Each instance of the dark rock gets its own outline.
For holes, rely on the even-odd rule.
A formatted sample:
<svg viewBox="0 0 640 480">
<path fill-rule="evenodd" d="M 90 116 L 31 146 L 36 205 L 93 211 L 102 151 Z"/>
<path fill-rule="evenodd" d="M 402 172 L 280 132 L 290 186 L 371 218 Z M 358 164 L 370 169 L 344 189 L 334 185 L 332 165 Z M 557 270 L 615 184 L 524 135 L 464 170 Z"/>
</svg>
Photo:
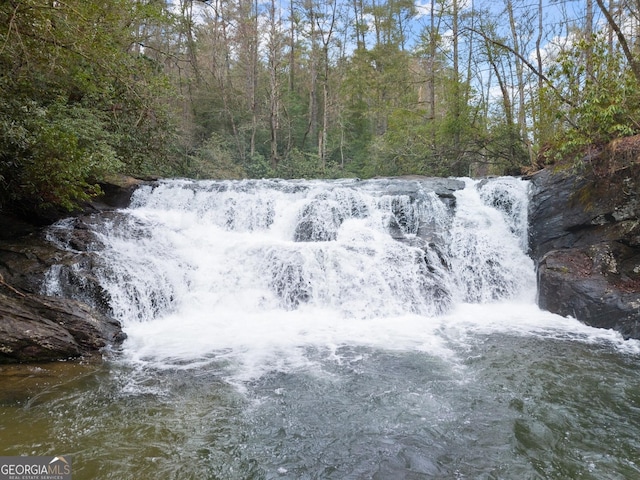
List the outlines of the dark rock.
<svg viewBox="0 0 640 480">
<path fill-rule="evenodd" d="M 420 195 L 430 192 L 434 193 L 451 209 L 455 208 L 456 199 L 454 195 L 456 191 L 464 189 L 465 185 L 464 181 L 453 178 L 446 178 L 428 177 L 414 175 L 410 176 L 405 176 L 389 178 L 381 178 L 361 181 L 361 185 L 366 188 L 379 191 L 384 194 L 397 196 L 406 195 L 413 199 Z"/>
<path fill-rule="evenodd" d="M 100 206 L 102 205 L 113 208 L 125 208 L 130 204 L 131 198 L 136 189 L 141 185 L 150 183 L 150 181 L 135 178 L 122 175 L 115 175 L 99 184 L 102 190 L 103 194 L 96 199 L 96 203 Z"/>
<path fill-rule="evenodd" d="M 43 210 L 36 206 L 22 205 L 0 212 L 0 363 L 38 361 L 75 357 L 97 351 L 108 345 L 120 343 L 125 337 L 119 323 L 110 317 L 110 298 L 92 272 L 99 267 L 96 252 L 104 248 L 94 227 L 97 220 L 93 212 L 100 212 L 100 224 L 105 228 L 118 228 L 136 235 L 135 225 L 122 225 L 122 216 L 115 209 L 127 206 L 135 189 L 145 182 L 127 177 L 117 177 L 101 184 L 104 194 L 85 205 L 76 213 L 54 208 Z M 56 278 L 56 292 L 48 291 L 48 279 L 53 274 Z M 55 222 L 60 222 L 60 228 L 51 227 L 45 232 L 42 228 Z"/>
<path fill-rule="evenodd" d="M 314 199 L 312 203 L 308 204 L 302 211 L 300 220 L 296 226 L 294 233 L 294 240 L 297 242 L 309 242 L 332 241 L 336 240 L 337 236 L 337 232 L 344 219 L 338 207 L 327 200 L 318 199 Z"/>
<path fill-rule="evenodd" d="M 428 177 L 414 175 L 389 178 L 379 178 L 361 181 L 358 188 L 363 188 L 382 196 L 389 196 L 394 197 L 391 202 L 392 215 L 388 220 L 388 230 L 391 236 L 397 240 L 412 243 L 413 239 L 406 239 L 406 233 L 414 234 L 426 243 L 441 242 L 440 229 L 434 224 L 430 224 L 417 221 L 415 208 L 419 203 L 424 201 L 427 194 L 434 193 L 453 216 L 456 206 L 455 192 L 465 188 L 465 182 L 460 179 Z M 405 198 L 407 202 L 400 201 Z"/>
<path fill-rule="evenodd" d="M 640 165 L 635 163 L 603 175 L 597 174 L 596 168 L 579 172 L 543 170 L 532 177 L 532 197 L 529 214 L 531 252 L 538 270 L 538 301 L 541 308 L 566 316 L 573 316 L 591 326 L 616 329 L 626 337 L 640 338 L 640 219 Z"/>
<path fill-rule="evenodd" d="M 627 338 L 640 338 L 640 284 L 630 279 L 616 281 L 606 274 L 606 268 L 594 261 L 603 245 L 584 250 L 578 249 L 555 250 L 547 253 L 540 261 L 538 267 L 539 289 L 539 305 L 543 309 L 564 315 L 570 315 L 591 326 L 612 329 L 620 332 Z"/>
<path fill-rule="evenodd" d="M 281 300 L 283 307 L 290 309 L 296 309 L 300 304 L 308 302 L 312 297 L 312 291 L 310 282 L 305 276 L 302 266 L 304 262 L 303 256 L 298 252 L 292 252 L 272 250 L 265 257 L 265 266 L 271 270 L 271 287 L 276 294 Z"/>
<path fill-rule="evenodd" d="M 39 228 L 39 226 L 27 221 L 12 213 L 7 213 L 0 210 L 0 240 L 3 240 L 21 237 L 37 232 Z"/>
<path fill-rule="evenodd" d="M 456 203 L 455 192 L 465 188 L 465 182 L 456 179 L 415 176 L 377 178 L 357 182 L 357 188 L 366 190 L 370 193 L 389 200 L 391 214 L 387 220 L 388 231 L 394 239 L 404 241 L 407 234 L 415 234 L 430 241 L 434 236 L 434 225 L 426 225 L 418 222 L 416 209 L 418 204 L 424 201 L 427 194 L 434 193 L 450 212 L 454 211 Z M 324 192 L 314 196 L 301 210 L 299 220 L 294 233 L 294 240 L 298 242 L 317 241 L 336 241 L 338 229 L 347 218 L 363 218 L 368 214 L 366 205 L 360 204 L 356 198 L 350 198 L 351 208 L 344 209 L 345 199 L 336 201 L 331 192 Z"/>
<path fill-rule="evenodd" d="M 75 357 L 97 351 L 107 345 L 120 343 L 125 337 L 118 322 L 94 311 L 84 304 L 73 300 L 19 293 L 4 286 L 8 293 L 0 292 L 0 363 L 43 361 Z"/>
<path fill-rule="evenodd" d="M 13 204 L 3 205 L 0 209 L 0 239 L 8 239 L 32 233 L 42 227 L 48 226 L 65 218 L 100 211 L 111 210 L 128 206 L 134 192 L 140 186 L 152 182 L 122 175 L 115 175 L 98 183 L 102 191 L 102 194 L 80 205 L 73 212 L 56 205 L 43 206 L 41 203 L 24 201 Z"/>
<path fill-rule="evenodd" d="M 0 243 L 0 274 L 8 284 L 24 292 L 35 294 L 40 293 L 44 282 L 45 275 L 49 267 L 54 264 L 72 262 L 73 255 L 57 248 L 47 242 L 40 235 L 34 235 L 15 241 Z"/>
<path fill-rule="evenodd" d="M 120 324 L 108 316 L 110 312 L 108 299 L 105 292 L 94 277 L 83 272 L 92 272 L 87 266 L 94 262 L 95 255 L 93 251 L 80 252 L 72 250 L 61 241 L 49 241 L 43 232 L 38 231 L 22 237 L 0 242 L 0 362 L 14 362 L 43 361 L 75 357 L 97 351 L 107 345 L 120 343 L 124 337 Z M 68 245 L 89 249 L 89 244 L 95 246 L 95 239 L 88 237 L 86 226 L 80 219 L 73 219 L 79 226 L 67 241 Z M 54 272 L 59 278 L 59 298 L 46 295 L 48 276 Z"/>
</svg>

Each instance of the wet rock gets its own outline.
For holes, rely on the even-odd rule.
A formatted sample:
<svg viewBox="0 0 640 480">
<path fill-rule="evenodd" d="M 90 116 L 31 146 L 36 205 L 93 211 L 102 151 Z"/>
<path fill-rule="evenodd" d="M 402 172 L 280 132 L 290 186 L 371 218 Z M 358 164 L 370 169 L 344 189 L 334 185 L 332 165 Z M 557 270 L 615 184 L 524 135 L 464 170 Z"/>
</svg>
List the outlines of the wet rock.
<svg viewBox="0 0 640 480">
<path fill-rule="evenodd" d="M 303 210 L 294 232 L 294 240 L 297 242 L 311 242 L 332 241 L 336 240 L 338 230 L 345 218 L 340 211 L 339 206 L 325 199 L 314 199 L 313 203 L 308 204 Z"/>
<path fill-rule="evenodd" d="M 125 208 L 130 204 L 132 196 L 136 189 L 142 185 L 149 184 L 154 181 L 153 179 L 145 180 L 122 175 L 113 175 L 99 184 L 103 193 L 95 199 L 94 207 L 101 210 L 112 208 Z"/>
<path fill-rule="evenodd" d="M 598 262 L 597 258 L 603 253 L 602 249 L 609 250 L 603 244 L 582 249 L 567 249 L 548 252 L 540 261 L 538 267 L 539 289 L 539 306 L 546 310 L 575 317 L 590 326 L 613 329 L 621 333 L 627 338 L 640 338 L 640 283 L 636 280 L 611 273 L 605 264 Z"/>
<path fill-rule="evenodd" d="M 118 322 L 102 315 L 83 304 L 73 300 L 26 294 L 22 294 L 5 286 L 0 294 L 0 363 L 43 361 L 71 358 L 98 351 L 107 345 L 120 343 L 125 337 Z"/>
<path fill-rule="evenodd" d="M 403 177 L 385 178 L 361 181 L 361 185 L 368 189 L 378 190 L 382 193 L 389 195 L 399 196 L 406 195 L 413 199 L 420 195 L 430 192 L 434 193 L 450 208 L 455 208 L 455 192 L 465 188 L 465 184 L 462 180 L 451 178 L 443 178 L 416 176 L 401 176 Z"/>
<path fill-rule="evenodd" d="M 579 172 L 543 170 L 532 177 L 533 188 L 529 214 L 531 252 L 537 266 L 540 307 L 561 315 L 574 317 L 592 326 L 615 329 L 626 337 L 640 338 L 640 219 L 640 164 L 633 163 L 601 175 L 595 167 Z"/>
<path fill-rule="evenodd" d="M 21 235 L 32 233 L 39 228 L 47 226 L 70 216 L 75 216 L 97 212 L 101 212 L 126 207 L 129 203 L 134 192 L 140 185 L 152 184 L 152 180 L 144 180 L 122 175 L 115 175 L 98 183 L 103 193 L 89 201 L 81 204 L 73 211 L 54 205 L 44 206 L 38 202 L 32 202 L 24 201 L 2 205 L 0 209 L 0 239 L 9 239 Z"/>
<path fill-rule="evenodd" d="M 73 289 L 66 298 L 43 295 L 51 266 L 56 265 L 74 272 L 74 265 L 87 260 L 87 256 L 60 249 L 44 239 L 43 235 L 31 235 L 25 238 L 0 244 L 0 363 L 43 361 L 75 357 L 98 351 L 106 346 L 120 343 L 125 336 L 119 323 L 87 302 L 80 300 L 99 298 L 99 291 L 90 292 L 90 288 L 101 289 L 96 281 L 94 285 L 86 278 L 76 280 L 84 283 L 84 287 Z"/>
<path fill-rule="evenodd" d="M 78 236 L 74 235 L 75 229 L 70 229 L 67 233 L 66 242 L 54 241 L 42 232 L 10 241 L 0 242 L 0 274 L 6 283 L 24 293 L 52 295 L 81 301 L 107 315 L 111 314 L 110 303 L 107 292 L 102 288 L 93 273 L 98 266 L 95 249 L 83 252 L 74 250 L 70 245 L 78 247 L 82 244 L 86 247 L 89 243 L 95 246 L 93 242 L 85 243 L 87 231 L 81 228 L 77 230 Z"/>
<path fill-rule="evenodd" d="M 96 268 L 96 254 L 103 246 L 91 227 L 95 219 L 91 214 L 84 214 L 64 220 L 59 220 L 70 213 L 54 210 L 38 215 L 25 211 L 0 211 L 0 345 L 0 363 L 43 361 L 76 357 L 99 351 L 106 346 L 121 343 L 125 337 L 120 324 L 110 316 L 110 299 L 91 272 Z M 102 185 L 105 194 L 84 207 L 85 212 L 102 211 L 102 219 L 112 220 L 111 226 L 118 223 L 120 216 L 113 209 L 127 205 L 139 181 L 122 177 L 119 184 L 111 182 Z M 66 222 L 63 229 L 52 228 L 47 235 L 41 227 L 54 221 Z M 56 275 L 56 291 L 49 291 L 48 282 L 50 275 Z"/>
<path fill-rule="evenodd" d="M 25 293 L 40 294 L 43 285 L 46 273 L 51 265 L 71 263 L 75 261 L 74 255 L 69 252 L 60 249 L 46 241 L 40 234 L 0 243 L 0 273 L 7 284 Z"/>
<path fill-rule="evenodd" d="M 441 227 L 435 221 L 429 224 L 420 219 L 425 216 L 417 213 L 420 204 L 427 204 L 431 202 L 425 197 L 430 194 L 435 194 L 449 214 L 453 217 L 456 206 L 455 192 L 465 188 L 465 183 L 461 180 L 450 178 L 438 178 L 418 176 L 402 176 L 404 177 L 383 178 L 361 181 L 359 187 L 376 193 L 382 197 L 389 196 L 391 214 L 387 220 L 387 228 L 391 236 L 396 240 L 411 244 L 416 242 L 414 238 L 406 235 L 415 235 L 419 240 L 419 244 L 434 243 L 441 243 Z"/>
<path fill-rule="evenodd" d="M 453 213 L 456 203 L 455 192 L 465 188 L 465 182 L 455 179 L 409 176 L 405 177 L 380 178 L 358 181 L 357 190 L 365 190 L 372 194 L 380 197 L 381 201 L 388 200 L 390 215 L 386 220 L 389 233 L 394 239 L 404 241 L 407 234 L 415 234 L 430 241 L 437 229 L 434 225 L 422 224 L 418 221 L 416 208 L 423 202 L 428 194 L 435 194 L 447 210 Z M 298 242 L 336 241 L 338 231 L 343 222 L 349 218 L 365 218 L 368 213 L 366 205 L 359 203 L 357 197 L 341 197 L 339 192 L 328 191 L 315 195 L 301 210 L 294 234 L 294 240 Z"/>
</svg>

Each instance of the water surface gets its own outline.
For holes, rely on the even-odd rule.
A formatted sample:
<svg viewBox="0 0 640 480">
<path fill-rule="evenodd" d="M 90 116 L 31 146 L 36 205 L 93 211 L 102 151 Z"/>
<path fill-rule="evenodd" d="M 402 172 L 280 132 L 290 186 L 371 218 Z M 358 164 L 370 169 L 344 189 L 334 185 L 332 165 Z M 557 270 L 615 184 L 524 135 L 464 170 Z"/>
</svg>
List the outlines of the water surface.
<svg viewBox="0 0 640 480">
<path fill-rule="evenodd" d="M 526 243 L 527 183 L 513 179 L 497 179 L 489 183 L 466 181 L 467 187 L 456 193 L 455 211 L 433 192 L 403 193 L 374 182 L 207 182 L 171 181 L 138 192 L 131 208 L 95 224 L 96 237 L 94 271 L 129 336 L 122 348 L 95 359 L 27 366 L 8 366 L 0 368 L 0 455 L 73 455 L 74 479 L 640 479 L 640 343 L 539 310 L 534 304 L 535 276 Z M 63 292 L 55 270 L 44 288 L 50 295 Z M 65 222 L 52 229 L 52 240 L 64 244 Z"/>
</svg>

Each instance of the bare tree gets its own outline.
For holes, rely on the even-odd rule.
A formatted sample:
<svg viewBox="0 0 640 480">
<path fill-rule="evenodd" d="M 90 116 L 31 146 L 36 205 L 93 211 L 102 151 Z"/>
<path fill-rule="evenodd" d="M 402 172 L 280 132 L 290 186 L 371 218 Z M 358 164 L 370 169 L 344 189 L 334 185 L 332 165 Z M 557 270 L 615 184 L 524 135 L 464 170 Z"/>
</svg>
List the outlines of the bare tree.
<svg viewBox="0 0 640 480">
<path fill-rule="evenodd" d="M 638 84 L 640 84 L 640 62 L 632 50 L 632 46 L 618 23 L 615 19 L 610 7 L 605 6 L 604 0 L 596 0 L 598 6 L 604 15 L 610 28 L 614 32 L 631 70 Z M 637 9 L 639 5 L 634 5 L 633 8 Z"/>
<path fill-rule="evenodd" d="M 267 49 L 269 77 L 269 120 L 270 142 L 270 161 L 272 168 L 276 168 L 279 162 L 278 133 L 280 126 L 280 100 L 281 96 L 280 79 L 282 45 L 281 22 L 278 12 L 279 7 L 276 0 L 271 0 L 269 8 L 269 31 Z"/>
<path fill-rule="evenodd" d="M 315 0 L 304 0 L 304 9 L 306 14 L 309 27 L 309 32 L 310 52 L 308 61 L 309 63 L 309 81 L 308 85 L 309 91 L 307 127 L 302 140 L 302 148 L 304 149 L 308 136 L 314 137 L 317 133 L 318 115 L 317 83 L 318 77 L 318 51 L 317 24 L 316 16 L 317 16 Z"/>
<path fill-rule="evenodd" d="M 316 16 L 317 26 L 322 45 L 322 58 L 323 64 L 322 87 L 323 110 L 322 115 L 322 125 L 318 135 L 318 154 L 322 171 L 326 170 L 327 139 L 329 124 L 329 72 L 330 66 L 329 51 L 329 47 L 336 24 L 336 18 L 337 0 L 331 0 L 328 4 L 324 4 L 326 9 L 323 15 Z"/>
<path fill-rule="evenodd" d="M 529 29 L 532 24 L 532 18 L 526 17 L 517 19 L 514 13 L 514 4 L 513 0 L 505 0 L 505 7 L 508 17 L 512 40 L 513 49 L 515 54 L 514 65 L 515 63 L 515 83 L 517 87 L 517 97 L 518 101 L 517 114 L 517 119 L 518 133 L 526 145 L 532 160 L 533 156 L 532 146 L 529 137 L 527 123 L 526 91 L 528 87 L 524 73 L 523 53 L 527 50 L 526 46 L 527 40 L 533 34 Z M 542 70 L 541 61 L 540 63 L 540 70 Z"/>
</svg>

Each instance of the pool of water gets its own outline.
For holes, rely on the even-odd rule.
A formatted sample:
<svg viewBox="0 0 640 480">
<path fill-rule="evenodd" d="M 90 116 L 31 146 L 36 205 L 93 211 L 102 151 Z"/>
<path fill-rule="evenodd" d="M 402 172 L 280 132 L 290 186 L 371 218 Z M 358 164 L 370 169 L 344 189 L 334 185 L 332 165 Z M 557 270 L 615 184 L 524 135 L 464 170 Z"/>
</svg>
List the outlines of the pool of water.
<svg viewBox="0 0 640 480">
<path fill-rule="evenodd" d="M 159 368 L 130 363 L 117 354 L 103 360 L 3 367 L 0 373 L 0 455 L 73 455 L 74 479 L 286 479 L 418 479 L 422 478 L 551 479 L 640 479 L 640 375 L 635 345 L 605 337 L 596 340 L 570 334 L 473 333 L 456 331 L 456 338 L 447 337 L 450 355 L 433 355 L 428 352 L 343 345 L 332 349 L 307 347 L 303 353 L 308 365 L 265 373 L 248 381 L 229 380 L 230 364 L 213 362 L 198 368 Z"/>
<path fill-rule="evenodd" d="M 138 190 L 131 207 L 108 216 L 94 215 L 81 226 L 93 234 L 89 261 L 51 269 L 42 293 L 86 297 L 86 292 L 70 288 L 91 280 L 129 336 L 120 349 L 85 361 L 0 367 L 0 455 L 72 455 L 74 480 L 331 479 L 640 479 L 640 343 L 611 332 L 587 327 L 576 320 L 541 312 L 534 303 L 536 282 L 533 261 L 527 255 L 527 182 L 503 177 L 487 181 L 447 180 L 454 192 L 434 191 L 440 181 L 388 180 L 323 182 L 283 181 L 221 182 L 167 181 Z M 50 230 L 50 240 L 76 254 L 73 222 L 61 222 Z"/>
</svg>

